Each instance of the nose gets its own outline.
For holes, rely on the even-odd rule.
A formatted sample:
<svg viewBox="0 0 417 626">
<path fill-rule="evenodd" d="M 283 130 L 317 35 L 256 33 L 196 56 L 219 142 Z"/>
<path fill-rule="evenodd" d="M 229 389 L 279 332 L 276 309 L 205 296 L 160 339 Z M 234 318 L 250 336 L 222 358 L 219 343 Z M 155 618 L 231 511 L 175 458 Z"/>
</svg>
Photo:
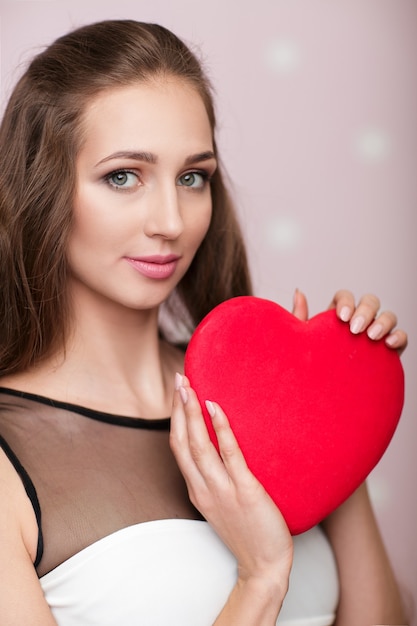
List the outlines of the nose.
<svg viewBox="0 0 417 626">
<path fill-rule="evenodd" d="M 184 227 L 182 218 L 176 184 L 169 181 L 156 185 L 149 193 L 147 211 L 144 230 L 147 237 L 159 237 L 172 240 L 177 239 L 182 232 Z"/>
</svg>

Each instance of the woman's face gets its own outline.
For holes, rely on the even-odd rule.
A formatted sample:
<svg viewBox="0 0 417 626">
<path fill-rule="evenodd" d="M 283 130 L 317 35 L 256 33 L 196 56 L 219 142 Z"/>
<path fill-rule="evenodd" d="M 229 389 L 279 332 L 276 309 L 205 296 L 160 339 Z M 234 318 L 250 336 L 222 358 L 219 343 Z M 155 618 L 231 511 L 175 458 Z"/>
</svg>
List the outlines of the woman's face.
<svg viewBox="0 0 417 626">
<path fill-rule="evenodd" d="M 216 168 L 210 123 L 201 97 L 193 88 L 176 78 L 112 89 L 99 95 L 89 103 L 83 119 L 83 144 L 76 161 L 77 185 L 74 209 L 74 226 L 70 237 L 68 253 L 71 291 L 74 300 L 85 298 L 99 302 L 116 304 L 135 309 L 153 309 L 164 301 L 186 272 L 209 227 L 212 209 L 210 179 Z"/>
</svg>

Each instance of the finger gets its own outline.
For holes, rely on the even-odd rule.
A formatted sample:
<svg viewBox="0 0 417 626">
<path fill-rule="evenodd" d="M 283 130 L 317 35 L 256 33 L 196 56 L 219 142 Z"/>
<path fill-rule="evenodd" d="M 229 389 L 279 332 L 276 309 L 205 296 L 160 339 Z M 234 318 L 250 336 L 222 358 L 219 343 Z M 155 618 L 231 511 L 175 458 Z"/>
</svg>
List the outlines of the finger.
<svg viewBox="0 0 417 626">
<path fill-rule="evenodd" d="M 179 393 L 183 403 L 187 429 L 189 453 L 194 464 L 205 481 L 211 484 L 216 481 L 225 476 L 225 469 L 218 453 L 210 438 L 198 399 L 193 389 L 187 385 L 179 388 Z"/>
<path fill-rule="evenodd" d="M 343 321 L 348 322 L 351 318 L 355 309 L 355 300 L 353 294 L 348 290 L 338 290 L 334 296 L 328 308 L 331 309 L 336 309 L 336 313 L 339 318 Z"/>
<path fill-rule="evenodd" d="M 370 338 L 374 340 L 378 340 L 387 335 L 394 329 L 397 323 L 397 318 L 395 314 L 390 311 L 385 311 L 379 315 L 371 324 L 367 329 L 367 333 Z"/>
<path fill-rule="evenodd" d="M 408 337 L 406 332 L 400 329 L 396 329 L 396 330 L 389 334 L 385 340 L 386 345 L 389 347 L 397 350 L 400 355 L 404 351 L 408 344 Z"/>
<path fill-rule="evenodd" d="M 187 483 L 192 479 L 196 480 L 198 476 L 192 456 L 189 447 L 189 441 L 187 423 L 182 399 L 178 388 L 174 393 L 173 405 L 172 409 L 171 420 L 170 434 L 169 438 L 170 446 L 178 465 Z"/>
<path fill-rule="evenodd" d="M 184 408 L 179 394 L 179 390 L 182 379 L 181 375 L 177 373 L 175 377 L 175 389 L 173 397 L 173 401 L 171 414 L 170 435 L 170 440 L 175 446 L 177 442 L 183 441 L 186 436 L 186 429 Z"/>
<path fill-rule="evenodd" d="M 380 301 L 374 294 L 367 294 L 361 298 L 361 299 L 355 310 L 350 322 L 350 329 L 353 334 L 357 334 L 364 331 L 374 319 L 380 307 Z"/>
<path fill-rule="evenodd" d="M 205 487 L 205 481 L 200 472 L 193 457 L 190 447 L 188 423 L 185 408 L 188 402 L 188 390 L 181 390 L 183 378 L 180 374 L 177 374 L 175 380 L 175 388 L 171 418 L 170 439 L 170 446 L 178 465 L 187 485 L 191 501 L 195 504 L 195 494 L 204 491 Z"/>
<path fill-rule="evenodd" d="M 206 401 L 206 406 L 211 418 L 218 442 L 220 454 L 226 470 L 232 481 L 241 480 L 248 468 L 245 460 L 229 422 L 224 412 L 218 404 L 210 401 Z"/>
<path fill-rule="evenodd" d="M 294 294 L 293 303 L 293 308 L 292 312 L 294 316 L 303 321 L 306 321 L 308 318 L 308 307 L 307 300 L 304 294 L 297 289 L 296 289 Z"/>
</svg>

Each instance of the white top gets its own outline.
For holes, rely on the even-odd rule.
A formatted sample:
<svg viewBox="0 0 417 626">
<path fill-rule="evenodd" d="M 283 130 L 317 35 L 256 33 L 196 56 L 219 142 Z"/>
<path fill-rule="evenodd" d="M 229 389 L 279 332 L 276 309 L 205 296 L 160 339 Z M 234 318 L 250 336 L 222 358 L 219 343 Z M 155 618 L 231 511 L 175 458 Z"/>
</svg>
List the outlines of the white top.
<svg viewBox="0 0 417 626">
<path fill-rule="evenodd" d="M 236 579 L 236 560 L 205 521 L 170 519 L 142 523 L 122 529 L 94 543 L 73 556 L 40 579 L 48 603 L 59 626 L 211 626 L 225 603 Z M 305 533 L 294 537 L 294 562 L 290 580 L 290 588 L 277 622 L 281 626 L 331 626 L 334 621 L 338 598 L 337 572 L 332 551 L 322 531 L 316 527 Z"/>
</svg>

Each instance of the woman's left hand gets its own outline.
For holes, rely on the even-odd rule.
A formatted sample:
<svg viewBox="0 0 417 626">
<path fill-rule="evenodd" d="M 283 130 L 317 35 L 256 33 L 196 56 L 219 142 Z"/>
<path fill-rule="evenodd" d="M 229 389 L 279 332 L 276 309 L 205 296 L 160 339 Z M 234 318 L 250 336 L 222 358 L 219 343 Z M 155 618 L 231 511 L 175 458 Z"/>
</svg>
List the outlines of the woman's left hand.
<svg viewBox="0 0 417 626">
<path fill-rule="evenodd" d="M 400 354 L 405 350 L 408 340 L 406 332 L 396 328 L 397 318 L 392 311 L 384 311 L 379 314 L 380 302 L 378 297 L 372 294 L 365 294 L 356 305 L 354 295 L 349 290 L 338 290 L 334 296 L 328 308 L 335 308 L 339 318 L 349 324 L 351 332 L 355 334 L 366 331 L 371 340 L 378 340 L 384 338 L 387 346 L 397 350 Z M 306 297 L 302 292 L 296 290 L 294 298 L 293 314 L 301 320 L 308 320 L 308 309 Z"/>
</svg>

